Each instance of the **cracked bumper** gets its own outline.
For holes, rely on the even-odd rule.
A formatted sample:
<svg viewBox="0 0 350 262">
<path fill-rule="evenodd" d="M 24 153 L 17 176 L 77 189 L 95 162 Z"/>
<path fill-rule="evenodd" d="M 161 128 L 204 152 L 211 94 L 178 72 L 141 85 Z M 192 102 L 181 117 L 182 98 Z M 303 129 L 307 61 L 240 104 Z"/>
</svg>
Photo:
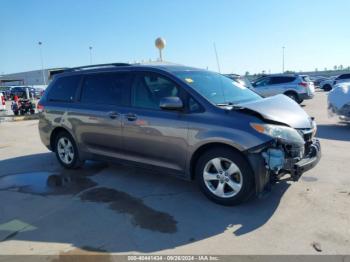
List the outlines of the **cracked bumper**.
<svg viewBox="0 0 350 262">
<path fill-rule="evenodd" d="M 292 177 L 294 181 L 297 181 L 303 173 L 311 169 L 317 165 L 320 160 L 321 156 L 321 145 L 318 139 L 313 139 L 312 143 L 310 146 L 310 150 L 309 154 L 298 162 L 294 164 L 294 169 L 292 172 Z"/>
<path fill-rule="evenodd" d="M 281 170 L 279 174 L 275 174 L 267 168 L 267 164 L 261 154 L 261 149 L 255 152 L 251 152 L 247 155 L 255 176 L 256 193 L 258 194 L 262 192 L 271 181 L 275 181 L 285 174 L 290 174 L 293 181 L 298 181 L 302 174 L 316 166 L 320 160 L 321 156 L 321 146 L 319 140 L 314 138 L 309 146 L 308 154 L 304 156 L 301 160 L 291 163 L 286 167 Z M 269 144 L 264 146 L 265 149 L 269 147 Z"/>
</svg>

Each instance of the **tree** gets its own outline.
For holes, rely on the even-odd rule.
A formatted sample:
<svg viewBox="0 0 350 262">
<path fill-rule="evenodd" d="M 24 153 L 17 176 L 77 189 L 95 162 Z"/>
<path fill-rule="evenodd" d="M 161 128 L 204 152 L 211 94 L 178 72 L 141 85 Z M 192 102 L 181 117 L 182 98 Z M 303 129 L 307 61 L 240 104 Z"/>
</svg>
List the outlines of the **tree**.
<svg viewBox="0 0 350 262">
<path fill-rule="evenodd" d="M 338 66 L 339 70 L 343 70 L 343 65 L 340 65 Z"/>
<path fill-rule="evenodd" d="M 246 71 L 245 74 L 245 76 L 248 76 L 249 75 L 249 71 Z"/>
<path fill-rule="evenodd" d="M 337 70 L 337 66 L 335 64 L 333 68 L 335 69 L 333 70 Z"/>
<path fill-rule="evenodd" d="M 315 68 L 315 72 L 318 72 L 318 68 Z"/>
<path fill-rule="evenodd" d="M 327 66 L 326 68 L 325 66 L 324 71 L 328 71 Z"/>
</svg>

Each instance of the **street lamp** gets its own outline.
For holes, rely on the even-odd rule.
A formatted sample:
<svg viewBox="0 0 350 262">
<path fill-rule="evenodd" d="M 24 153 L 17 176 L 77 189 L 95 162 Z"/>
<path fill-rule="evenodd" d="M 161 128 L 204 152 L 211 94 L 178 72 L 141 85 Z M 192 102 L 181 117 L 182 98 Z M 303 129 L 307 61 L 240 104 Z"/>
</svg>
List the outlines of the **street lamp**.
<svg viewBox="0 0 350 262">
<path fill-rule="evenodd" d="M 282 73 L 286 72 L 285 71 L 285 46 L 283 46 L 282 49 Z"/>
<path fill-rule="evenodd" d="M 43 59 L 42 46 L 43 43 L 40 40 L 38 43 L 39 46 L 40 56 L 41 63 L 42 75 L 44 85 L 46 85 L 46 79 L 44 69 Z"/>
<path fill-rule="evenodd" d="M 90 61 L 90 65 L 92 65 L 92 48 L 94 47 L 90 46 L 89 47 Z"/>
</svg>

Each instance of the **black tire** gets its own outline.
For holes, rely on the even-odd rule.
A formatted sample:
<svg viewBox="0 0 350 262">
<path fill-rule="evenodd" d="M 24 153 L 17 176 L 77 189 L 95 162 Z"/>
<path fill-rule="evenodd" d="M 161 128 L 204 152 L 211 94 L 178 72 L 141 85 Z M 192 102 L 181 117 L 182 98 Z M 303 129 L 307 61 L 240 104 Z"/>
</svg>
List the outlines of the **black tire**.
<svg viewBox="0 0 350 262">
<path fill-rule="evenodd" d="M 332 86 L 328 84 L 327 84 L 323 86 L 323 90 L 326 91 L 331 91 L 332 90 Z"/>
<path fill-rule="evenodd" d="M 17 111 L 13 111 L 15 116 L 18 116 L 19 114 L 19 112 Z"/>
<path fill-rule="evenodd" d="M 223 147 L 217 147 L 204 152 L 199 158 L 196 164 L 195 171 L 196 180 L 202 192 L 211 200 L 218 204 L 223 205 L 229 206 L 241 204 L 250 198 L 255 192 L 254 187 L 254 174 L 248 162 L 239 152 Z M 234 196 L 230 197 L 220 197 L 210 191 L 204 179 L 204 171 L 209 161 L 216 158 L 222 158 L 227 159 L 231 161 L 239 168 L 242 178 L 241 187 L 239 191 Z M 218 180 L 217 186 L 220 182 Z M 223 186 L 227 188 L 227 185 Z"/>
<path fill-rule="evenodd" d="M 296 102 L 300 104 L 302 101 L 303 100 L 300 100 L 297 94 L 293 92 L 288 92 L 284 94 Z"/>
<path fill-rule="evenodd" d="M 35 110 L 31 109 L 30 112 L 30 113 L 32 116 L 35 112 Z"/>
<path fill-rule="evenodd" d="M 54 149 L 54 151 L 59 162 L 64 168 L 71 169 L 75 169 L 80 167 L 85 163 L 79 157 L 78 150 L 75 142 L 72 136 L 67 132 L 62 131 L 57 134 L 55 138 Z M 58 144 L 61 138 L 67 139 L 71 143 L 72 147 L 73 156 L 71 162 L 67 163 L 64 162 L 61 158 L 59 154 L 58 146 L 60 146 Z"/>
<path fill-rule="evenodd" d="M 25 111 L 21 110 L 20 111 L 20 115 L 24 115 L 25 113 Z"/>
</svg>

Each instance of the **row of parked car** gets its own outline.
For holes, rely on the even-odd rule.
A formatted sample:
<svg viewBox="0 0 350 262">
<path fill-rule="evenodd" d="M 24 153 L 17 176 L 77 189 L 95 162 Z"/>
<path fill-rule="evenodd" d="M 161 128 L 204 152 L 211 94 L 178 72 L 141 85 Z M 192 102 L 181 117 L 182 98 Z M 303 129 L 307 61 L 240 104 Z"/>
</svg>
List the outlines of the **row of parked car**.
<svg viewBox="0 0 350 262">
<path fill-rule="evenodd" d="M 36 98 L 40 99 L 43 94 L 44 90 L 43 88 L 35 87 L 37 88 L 26 86 L 2 86 L 1 88 L 0 86 L 0 91 L 2 94 L 5 100 L 14 100 L 15 95 L 16 96 L 19 98 L 26 98 L 26 90 L 28 87 L 29 91 L 29 94 L 31 98 Z"/>
<path fill-rule="evenodd" d="M 228 77 L 243 86 L 247 87 L 264 97 L 274 96 L 272 95 L 282 94 L 286 95 L 300 104 L 305 99 L 310 99 L 314 97 L 315 88 L 319 88 L 330 92 L 328 96 L 328 110 L 330 116 L 337 116 L 341 121 L 350 122 L 350 73 L 340 75 L 327 78 L 322 76 L 316 77 L 310 77 L 306 75 L 278 75 L 262 76 L 251 82 L 245 77 L 233 74 L 225 75 Z"/>
<path fill-rule="evenodd" d="M 247 78 L 237 75 L 230 74 L 226 76 L 244 86 L 249 88 L 257 93 L 263 97 L 268 97 L 273 96 L 279 94 L 283 94 L 289 97 L 295 101 L 300 104 L 302 102 L 306 99 L 310 99 L 314 97 L 315 87 L 309 76 L 305 75 L 290 74 L 270 75 L 260 77 L 251 82 Z"/>
<path fill-rule="evenodd" d="M 346 74 L 342 74 L 337 76 L 332 76 L 328 78 L 326 78 L 319 82 L 319 87 L 325 91 L 330 91 L 338 84 L 348 82 L 350 81 L 350 73 Z"/>
</svg>

